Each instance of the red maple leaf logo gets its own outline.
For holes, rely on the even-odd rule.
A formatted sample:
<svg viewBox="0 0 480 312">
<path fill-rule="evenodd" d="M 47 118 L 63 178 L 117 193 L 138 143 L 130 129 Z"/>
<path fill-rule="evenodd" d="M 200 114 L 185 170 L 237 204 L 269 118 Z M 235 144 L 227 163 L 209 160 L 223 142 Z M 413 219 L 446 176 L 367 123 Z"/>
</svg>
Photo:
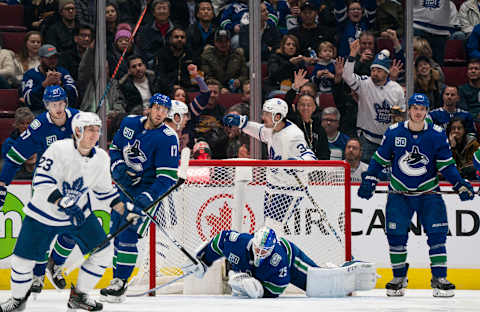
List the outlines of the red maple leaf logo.
<svg viewBox="0 0 480 312">
<path fill-rule="evenodd" d="M 232 210 L 229 206 L 227 202 L 225 201 L 222 207 L 219 208 L 219 216 L 212 214 L 206 216 L 205 218 L 207 222 L 210 227 L 210 237 L 213 237 L 218 234 L 223 230 L 231 229 L 232 217 Z"/>
</svg>

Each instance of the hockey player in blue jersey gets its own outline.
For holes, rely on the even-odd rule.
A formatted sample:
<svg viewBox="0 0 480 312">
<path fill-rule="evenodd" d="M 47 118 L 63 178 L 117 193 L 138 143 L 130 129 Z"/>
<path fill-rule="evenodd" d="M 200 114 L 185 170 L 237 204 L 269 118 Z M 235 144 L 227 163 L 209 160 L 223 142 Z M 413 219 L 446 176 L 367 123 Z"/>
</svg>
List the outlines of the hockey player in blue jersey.
<svg viewBox="0 0 480 312">
<path fill-rule="evenodd" d="M 151 97 L 147 116 L 129 116 L 125 117 L 110 146 L 111 166 L 112 177 L 116 183 L 121 185 L 134 199 L 134 205 L 144 209 L 176 183 L 179 158 L 178 138 L 176 132 L 163 123 L 172 105 L 170 98 L 158 93 Z M 137 260 L 138 252 L 137 245 L 139 237 L 143 236 L 148 228 L 149 220 L 147 220 L 140 226 L 131 226 L 117 237 L 114 242 L 113 278 L 110 285 L 100 291 L 103 300 L 111 302 L 122 302 L 125 298 L 124 294 L 127 287 L 127 280 L 132 273 Z M 112 213 L 112 232 L 119 224 L 119 215 Z M 128 198 L 121 193 L 123 201 L 128 202 Z M 149 211 L 154 216 L 156 211 Z M 158 204 L 153 210 L 157 210 Z"/>
<path fill-rule="evenodd" d="M 67 232 L 78 240 L 81 251 L 85 254 L 102 245 L 106 238 L 106 234 L 93 212 L 91 197 L 95 196 L 101 205 L 109 206 L 126 220 L 136 222 L 143 213 L 137 206 L 128 205 L 127 207 L 121 202 L 117 189 L 113 186 L 109 169 L 109 155 L 96 145 L 100 136 L 101 121 L 97 114 L 89 112 L 80 112 L 74 116 L 71 122 L 74 133 L 74 139 L 59 140 L 51 144 L 43 154 L 37 168 L 33 183 L 34 192 L 32 198 L 24 208 L 25 215 L 12 257 L 11 283 L 12 298 L 0 304 L 0 312 L 23 311 L 29 296 L 35 261 L 42 260 L 55 236 Z M 111 258 L 111 250 L 107 244 L 103 248 L 91 254 L 81 265 L 76 285 L 72 287 L 67 308 L 94 311 L 101 311 L 103 306 L 88 295 L 101 278 Z"/>
<path fill-rule="evenodd" d="M 64 89 L 59 86 L 48 86 L 43 93 L 43 101 L 47 112 L 40 114 L 31 122 L 26 131 L 23 132 L 8 152 L 2 169 L 0 175 L 0 208 L 4 204 L 7 192 L 6 186 L 10 184 L 17 171 L 26 160 L 36 153 L 37 155 L 37 167 L 42 160 L 42 155 L 48 147 L 56 141 L 71 138 L 72 134 L 71 125 L 72 118 L 78 113 L 78 110 L 67 107 L 68 103 L 67 95 Z M 42 289 L 45 271 L 47 264 L 47 257 L 42 261 L 38 262 L 34 270 L 34 280 L 32 284 L 32 292 L 39 293 Z M 60 236 L 55 245 L 62 246 L 56 249 L 69 250 L 73 249 L 75 244 L 73 240 L 67 236 Z M 66 284 L 59 270 L 56 272 L 51 272 L 51 281 L 59 288 L 64 288 Z M 63 257 L 58 256 L 57 267 L 59 269 L 59 265 L 63 264 L 68 254 Z M 54 270 L 54 264 L 50 263 L 50 271 Z"/>
<path fill-rule="evenodd" d="M 474 153 L 473 161 L 474 165 L 474 166 L 477 171 L 476 173 L 477 175 L 477 179 L 480 180 L 480 149 Z M 480 194 L 480 186 L 479 188 L 479 196 Z"/>
<path fill-rule="evenodd" d="M 374 264 L 358 261 L 345 263 L 343 267 L 321 268 L 296 245 L 286 239 L 277 237 L 274 231 L 267 227 L 262 227 L 252 235 L 248 233 L 240 233 L 230 230 L 222 231 L 201 247 L 196 254 L 199 263 L 194 271 L 197 278 L 202 278 L 208 267 L 217 260 L 223 257 L 231 264 L 231 269 L 228 282 L 232 289 L 232 294 L 252 298 L 275 298 L 282 294 L 290 283 L 307 292 L 307 295 L 316 296 L 344 296 L 353 291 L 371 289 L 375 286 L 376 276 Z"/>
<path fill-rule="evenodd" d="M 437 173 L 439 172 L 450 182 L 462 201 L 473 199 L 474 195 L 473 189 L 469 182 L 461 178 L 453 159 L 445 133 L 439 126 L 429 123 L 425 120 L 429 106 L 429 100 L 424 94 L 416 93 L 408 99 L 408 106 L 409 120 L 395 124 L 389 127 L 384 135 L 381 145 L 376 152 L 370 162 L 368 170 L 362 174 L 362 182 L 358 190 L 358 196 L 365 199 L 372 198 L 381 170 L 386 166 L 391 166 L 392 170 L 386 207 L 386 231 L 394 279 L 386 285 L 387 296 L 403 296 L 408 283 L 407 274 L 408 267 L 407 258 L 407 247 L 409 224 L 415 211 L 418 215 L 428 239 L 432 278 L 431 283 L 434 297 L 453 297 L 455 286 L 446 279 L 447 273 L 446 239 L 448 231 L 446 207 L 441 195 L 435 192 L 440 190 Z"/>
</svg>

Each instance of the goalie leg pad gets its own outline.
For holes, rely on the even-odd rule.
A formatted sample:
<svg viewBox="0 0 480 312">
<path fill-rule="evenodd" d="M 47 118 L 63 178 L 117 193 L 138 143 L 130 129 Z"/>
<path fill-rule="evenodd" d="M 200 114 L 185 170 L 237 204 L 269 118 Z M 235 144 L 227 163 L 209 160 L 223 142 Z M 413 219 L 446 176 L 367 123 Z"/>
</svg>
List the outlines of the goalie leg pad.
<svg viewBox="0 0 480 312">
<path fill-rule="evenodd" d="M 229 275 L 229 279 L 228 283 L 232 289 L 233 294 L 239 296 L 247 296 L 250 298 L 254 299 L 258 298 L 262 298 L 264 293 L 262 284 L 256 279 L 247 274 L 248 273 L 230 271 Z"/>
<path fill-rule="evenodd" d="M 346 262 L 343 267 L 325 268 L 309 268 L 307 276 L 307 296 L 312 297 L 344 297 L 356 290 L 370 290 L 375 287 L 377 277 L 375 264 L 373 263 L 358 261 Z"/>
</svg>

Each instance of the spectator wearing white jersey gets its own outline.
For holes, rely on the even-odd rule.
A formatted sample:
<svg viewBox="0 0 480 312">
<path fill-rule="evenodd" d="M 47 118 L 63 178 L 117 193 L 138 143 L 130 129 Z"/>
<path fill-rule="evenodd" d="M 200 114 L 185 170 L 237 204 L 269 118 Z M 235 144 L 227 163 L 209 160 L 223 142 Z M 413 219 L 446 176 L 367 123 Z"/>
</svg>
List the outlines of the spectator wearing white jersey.
<svg viewBox="0 0 480 312">
<path fill-rule="evenodd" d="M 396 105 L 405 110 L 404 92 L 402 87 L 396 82 L 389 79 L 390 69 L 392 64 L 388 50 L 383 50 L 377 54 L 370 68 L 371 72 L 371 76 L 360 76 L 354 73 L 355 60 L 360 48 L 359 40 L 355 40 L 350 45 L 350 54 L 345 64 L 342 77 L 349 86 L 358 96 L 357 132 L 363 149 L 361 161 L 368 163 L 376 150 L 380 145 L 383 135 L 387 128 L 392 123 L 391 112 L 391 108 Z"/>
</svg>

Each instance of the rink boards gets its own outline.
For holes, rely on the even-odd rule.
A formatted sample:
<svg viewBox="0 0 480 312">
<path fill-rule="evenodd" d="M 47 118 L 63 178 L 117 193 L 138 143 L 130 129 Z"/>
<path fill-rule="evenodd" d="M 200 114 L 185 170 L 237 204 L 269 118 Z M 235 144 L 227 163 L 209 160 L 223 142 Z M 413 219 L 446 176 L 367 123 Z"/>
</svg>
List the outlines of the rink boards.
<svg viewBox="0 0 480 312">
<path fill-rule="evenodd" d="M 443 196 L 447 206 L 450 233 L 447 242 L 449 278 L 457 285 L 457 289 L 480 289 L 480 238 L 480 197 L 476 195 L 475 200 L 467 202 L 461 202 L 456 194 L 448 194 Z M 359 185 L 352 185 L 351 211 L 352 227 L 352 255 L 357 259 L 375 262 L 378 268 L 378 273 L 382 276 L 379 280 L 377 286 L 381 288 L 391 279 L 391 273 L 388 255 L 388 246 L 383 229 L 385 221 L 384 209 L 386 201 L 386 194 L 375 194 L 373 198 L 368 201 L 360 199 L 355 195 Z M 29 182 L 21 182 L 10 185 L 8 204 L 0 214 L 0 289 L 9 289 L 9 279 L 10 255 L 21 227 L 22 207 L 29 200 L 31 189 Z M 409 271 L 409 288 L 429 288 L 430 274 L 428 252 L 425 235 L 414 215 L 408 245 L 408 260 L 411 269 Z M 104 228 L 108 228 L 109 220 L 108 211 L 95 211 Z M 112 274 L 110 269 L 98 287 L 104 287 Z M 377 189 L 385 189 L 386 185 L 380 185 Z M 446 190 L 450 190 L 451 186 L 441 186 Z M 477 191 L 478 183 L 475 188 Z"/>
</svg>

